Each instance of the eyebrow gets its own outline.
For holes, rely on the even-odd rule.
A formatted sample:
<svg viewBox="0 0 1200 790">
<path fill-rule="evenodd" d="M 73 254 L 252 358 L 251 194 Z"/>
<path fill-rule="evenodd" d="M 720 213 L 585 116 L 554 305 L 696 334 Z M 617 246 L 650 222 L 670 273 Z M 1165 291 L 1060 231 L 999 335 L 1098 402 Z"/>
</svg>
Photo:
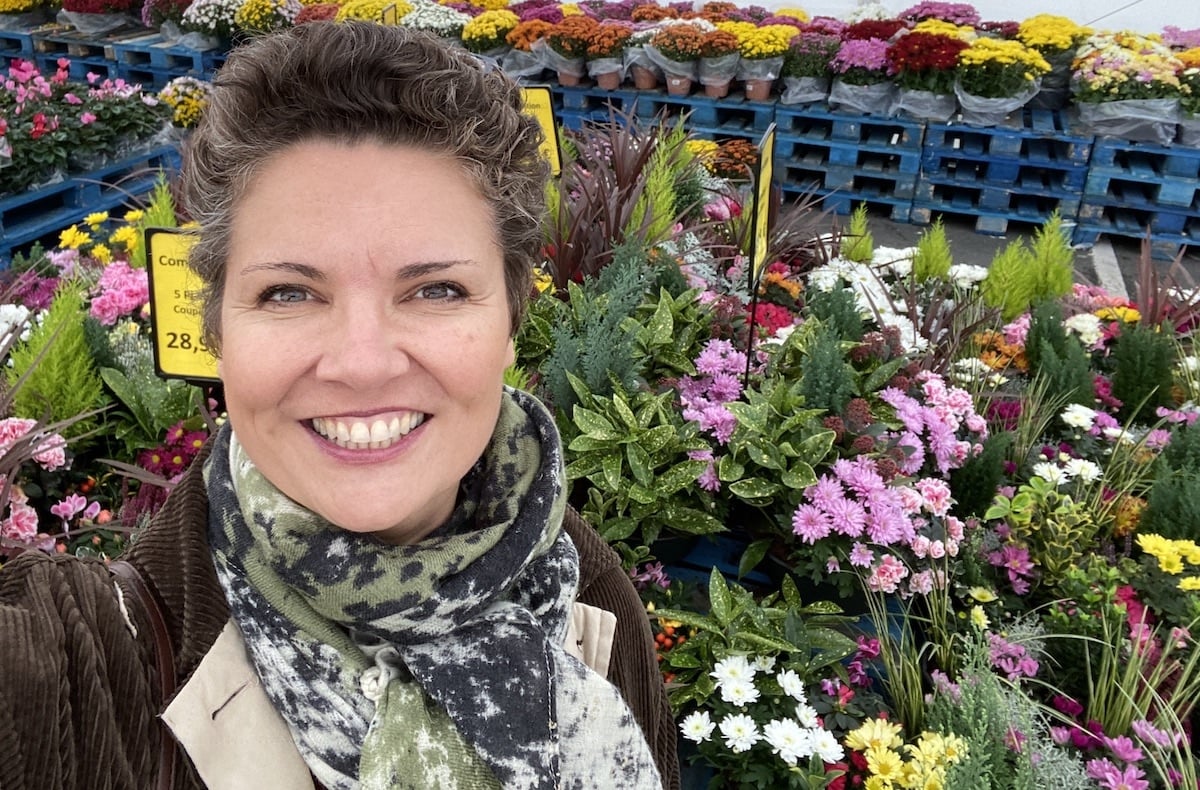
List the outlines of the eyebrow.
<svg viewBox="0 0 1200 790">
<path fill-rule="evenodd" d="M 401 268 L 396 275 L 396 279 L 400 281 L 412 280 L 451 269 L 458 266 L 473 266 L 477 262 L 468 258 L 443 261 L 427 261 L 410 264 Z M 306 264 L 283 261 L 251 264 L 241 271 L 243 275 L 259 272 L 289 272 L 307 279 L 322 281 L 327 279 L 325 273 L 315 267 Z"/>
</svg>

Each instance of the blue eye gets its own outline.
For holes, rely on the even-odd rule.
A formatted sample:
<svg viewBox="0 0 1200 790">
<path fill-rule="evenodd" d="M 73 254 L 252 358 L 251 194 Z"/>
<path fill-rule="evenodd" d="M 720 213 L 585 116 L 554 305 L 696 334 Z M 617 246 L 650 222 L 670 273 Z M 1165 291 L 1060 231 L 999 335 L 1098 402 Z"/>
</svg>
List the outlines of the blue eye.
<svg viewBox="0 0 1200 790">
<path fill-rule="evenodd" d="M 288 303 L 294 303 L 306 301 L 309 297 L 307 290 L 299 286 L 289 285 L 273 286 L 265 290 L 260 297 L 260 303 L 273 303 L 277 304 Z"/>
<path fill-rule="evenodd" d="M 465 292 L 458 286 L 454 284 L 445 282 L 439 282 L 421 287 L 417 292 L 417 296 L 422 299 L 433 300 L 453 300 L 465 298 Z"/>
</svg>

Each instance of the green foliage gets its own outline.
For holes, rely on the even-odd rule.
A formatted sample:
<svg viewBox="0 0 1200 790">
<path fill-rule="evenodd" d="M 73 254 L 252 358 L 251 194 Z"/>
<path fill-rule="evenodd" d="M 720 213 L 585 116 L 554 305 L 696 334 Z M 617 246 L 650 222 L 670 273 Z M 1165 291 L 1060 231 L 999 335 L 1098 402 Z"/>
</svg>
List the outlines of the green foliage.
<svg viewBox="0 0 1200 790">
<path fill-rule="evenodd" d="M 1056 209 L 1043 226 L 1035 232 L 1031 246 L 1031 262 L 1036 278 L 1032 296 L 1034 300 L 1058 299 L 1070 293 L 1074 279 L 1074 252 L 1062 225 L 1062 219 Z"/>
<path fill-rule="evenodd" d="M 137 224 L 139 231 L 143 231 L 148 228 L 176 228 L 178 224 L 176 207 L 169 183 L 165 175 L 160 173 L 142 218 Z M 146 264 L 146 253 L 144 241 L 139 238 L 139 243 L 130 251 L 129 263 L 132 268 L 144 268 Z"/>
<path fill-rule="evenodd" d="M 568 483 L 583 479 L 590 483 L 582 513 L 609 542 L 627 540 L 636 534 L 639 543 L 651 546 L 661 533 L 695 535 L 725 531 L 723 521 L 712 513 L 716 509 L 712 497 L 698 487 L 697 479 L 707 466 L 707 462 L 689 459 L 688 451 L 709 449 L 693 423 L 684 421 L 674 402 L 674 392 L 654 394 L 641 389 L 628 394 L 614 378 L 607 394 L 591 393 L 583 380 L 567 374 L 577 396 L 570 423 L 562 426 L 565 445 L 572 459 L 565 469 Z"/>
<path fill-rule="evenodd" d="M 712 569 L 709 583 L 709 611 L 707 615 L 676 609 L 659 609 L 655 615 L 661 620 L 677 621 L 694 632 L 687 641 L 672 650 L 666 660 L 667 667 L 676 673 L 677 681 L 669 696 L 676 713 L 690 705 L 708 703 L 716 688 L 710 672 L 717 662 L 732 654 L 777 657 L 781 664 L 796 671 L 806 682 L 819 680 L 828 669 L 854 652 L 855 642 L 836 629 L 850 621 L 836 604 L 826 601 L 805 604 L 790 577 L 785 577 L 780 590 L 758 600 L 744 588 L 727 582 L 717 569 Z"/>
<path fill-rule="evenodd" d="M 1014 535 L 1028 544 L 1031 557 L 1042 570 L 1042 583 L 1053 587 L 1077 564 L 1096 536 L 1100 525 L 1085 502 L 1077 502 L 1070 496 L 1059 492 L 1054 483 L 1035 476 L 1020 487 L 1012 498 L 997 494 L 994 504 L 985 512 L 985 520 L 1004 519 Z"/>
<path fill-rule="evenodd" d="M 956 501 L 954 512 L 960 517 L 981 516 L 991 503 L 997 489 L 1004 481 L 1004 461 L 1014 438 L 1012 433 L 995 433 L 983 443 L 983 451 L 977 455 L 969 455 L 961 467 L 951 471 L 949 483 Z"/>
<path fill-rule="evenodd" d="M 587 278 L 582 285 L 568 284 L 568 298 L 550 329 L 552 345 L 544 370 L 547 387 L 555 408 L 563 415 L 569 415 L 578 400 L 569 379 L 573 375 L 581 379 L 589 392 L 598 395 L 611 394 L 613 380 L 628 390 L 636 388 L 637 372 L 632 352 L 637 332 L 626 320 L 633 315 L 644 296 L 649 274 L 644 251 L 634 244 L 626 244 L 615 249 L 613 263 L 602 270 L 596 279 Z"/>
<path fill-rule="evenodd" d="M 1168 329 L 1140 324 L 1125 324 L 1111 351 L 1114 367 L 1112 379 L 1112 395 L 1123 403 L 1118 413 L 1124 421 L 1153 422 L 1157 406 L 1174 406 L 1171 396 L 1176 350 L 1172 332 Z"/>
<path fill-rule="evenodd" d="M 913 275 L 919 283 L 932 278 L 947 279 L 953 261 L 950 245 L 946 235 L 942 218 L 939 216 L 928 230 L 921 234 L 913 258 Z"/>
<path fill-rule="evenodd" d="M 504 385 L 518 390 L 529 391 L 533 388 L 534 376 L 522 366 L 514 364 L 505 369 L 503 379 Z"/>
<path fill-rule="evenodd" d="M 864 334 L 864 322 L 858 310 L 854 294 L 846 288 L 835 288 L 829 291 L 817 291 L 808 297 L 806 304 L 811 317 L 816 319 L 829 328 L 830 332 L 845 340 L 860 341 Z"/>
<path fill-rule="evenodd" d="M 834 414 L 840 414 L 852 397 L 856 394 L 854 370 L 848 363 L 842 350 L 840 338 L 836 332 L 824 327 L 816 336 L 809 349 L 800 384 L 805 404 L 811 408 L 822 409 Z"/>
<path fill-rule="evenodd" d="M 664 288 L 659 291 L 656 299 L 646 299 L 635 312 L 632 324 L 635 328 L 632 355 L 639 363 L 639 374 L 645 381 L 659 381 L 684 375 L 696 375 L 696 370 L 693 361 L 711 335 L 712 315 L 699 303 L 697 290 L 689 290 L 675 296 Z"/>
<path fill-rule="evenodd" d="M 1154 483 L 1147 498 L 1147 506 L 1142 515 L 1139 527 L 1140 531 L 1159 534 L 1171 539 L 1187 539 L 1200 542 L 1200 422 L 1174 429 L 1170 443 L 1158 458 Z"/>
<path fill-rule="evenodd" d="M 842 257 L 855 262 L 864 263 L 871 263 L 874 250 L 874 240 L 869 228 L 867 208 L 866 203 L 860 203 L 851 216 L 848 228 L 842 237 Z"/>
<path fill-rule="evenodd" d="M 1008 244 L 996 254 L 980 287 L 985 303 L 989 306 L 1000 310 L 1002 319 L 1007 322 L 1013 320 L 1028 308 L 1032 300 L 1034 283 L 1029 274 L 1027 263 L 1029 259 L 1029 255 L 1021 239 Z"/>
<path fill-rule="evenodd" d="M 1026 340 L 1026 353 L 1032 375 L 1045 381 L 1048 392 L 1053 393 L 1065 403 L 1077 403 L 1092 407 L 1095 398 L 1093 379 L 1087 354 L 1078 338 L 1068 334 L 1063 326 L 1061 307 L 1057 302 L 1043 301 L 1035 305 L 1031 314 L 1030 328 Z"/>
<path fill-rule="evenodd" d="M 154 368 L 151 340 L 140 332 L 137 323 L 122 319 L 108 335 L 114 366 L 100 368 L 100 376 L 123 408 L 108 415 L 106 420 L 113 428 L 114 437 L 124 442 L 127 456 L 132 456 L 139 450 L 158 446 L 169 428 L 196 415 L 202 398 L 201 390 L 182 381 L 157 377 Z"/>
<path fill-rule="evenodd" d="M 45 249 L 40 242 L 35 242 L 26 253 L 14 252 L 9 267 L 10 272 L 17 273 L 31 271 L 43 276 L 50 273 L 54 268 L 47 257 Z"/>
<path fill-rule="evenodd" d="M 644 188 L 638 198 L 633 211 L 623 232 L 627 238 L 634 237 L 643 226 L 649 238 L 664 238 L 669 236 L 680 209 L 676 186 L 681 172 L 697 169 L 692 158 L 679 156 L 679 152 L 686 142 L 688 135 L 683 123 L 662 130 L 646 167 Z"/>
<path fill-rule="evenodd" d="M 83 323 L 84 305 L 82 290 L 78 287 L 64 287 L 59 290 L 46 314 L 42 325 L 33 329 L 27 342 L 14 348 L 10 356 L 12 365 L 7 372 L 7 380 L 10 386 L 25 377 L 13 400 L 13 413 L 49 422 L 69 420 L 107 405 L 102 382 L 92 360 Z M 95 416 L 76 420 L 62 431 L 67 438 L 79 437 L 96 427 Z"/>
</svg>

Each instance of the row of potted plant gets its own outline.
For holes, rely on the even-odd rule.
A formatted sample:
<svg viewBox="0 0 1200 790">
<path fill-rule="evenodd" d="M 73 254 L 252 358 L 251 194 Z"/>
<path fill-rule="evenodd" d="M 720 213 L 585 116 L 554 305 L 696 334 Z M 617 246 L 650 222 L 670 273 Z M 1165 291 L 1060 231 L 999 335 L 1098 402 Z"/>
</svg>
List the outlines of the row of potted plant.
<svg viewBox="0 0 1200 790">
<path fill-rule="evenodd" d="M 509 381 L 534 391 L 553 409 L 563 435 L 571 500 L 620 552 L 646 598 L 687 755 L 730 787 L 1164 788 L 1197 786 L 1192 731 L 1200 660 L 1194 636 L 1200 611 L 1200 431 L 1197 293 L 1178 290 L 1145 258 L 1135 303 L 1073 283 L 1073 254 L 1056 220 L 1027 242 L 1015 240 L 989 261 L 957 261 L 937 224 L 910 250 L 877 247 L 864 211 L 839 229 L 808 200 L 778 209 L 761 271 L 750 264 L 747 174 L 754 146 L 690 140 L 682 127 L 643 127 L 627 120 L 574 133 L 544 226 L 544 259 Z M 114 555 L 204 441 L 206 405 L 198 389 L 154 378 L 145 311 L 147 292 L 140 229 L 176 222 L 165 184 L 146 208 L 117 218 L 98 214 L 64 231 L 59 248 L 17 258 L 0 315 L 12 389 L 5 394 L 4 435 L 33 441 L 0 444 L 0 467 L 13 487 L 0 517 L 0 540 L 55 550 Z M 671 579 L 675 543 L 706 542 L 714 535 L 739 548 L 744 585 L 732 567 L 697 586 Z"/>
<path fill-rule="evenodd" d="M 55 74 L 43 75 L 31 61 L 15 59 L 9 67 L 6 78 L 0 85 L 0 195 L 24 192 L 100 166 L 175 140 L 172 130 L 194 125 L 202 108 L 209 85 L 193 77 L 182 77 L 170 83 L 159 93 L 145 93 L 139 85 L 90 73 L 84 83 L 68 79 L 68 60 L 59 60 Z"/>
</svg>

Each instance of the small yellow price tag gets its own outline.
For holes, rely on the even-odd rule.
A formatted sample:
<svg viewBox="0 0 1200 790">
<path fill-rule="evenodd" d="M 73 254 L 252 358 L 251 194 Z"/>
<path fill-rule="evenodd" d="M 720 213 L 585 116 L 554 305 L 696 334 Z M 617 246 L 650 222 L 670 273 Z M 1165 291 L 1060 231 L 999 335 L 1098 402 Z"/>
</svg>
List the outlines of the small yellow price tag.
<svg viewBox="0 0 1200 790">
<path fill-rule="evenodd" d="M 771 190 L 771 184 L 773 176 L 773 153 L 777 126 L 772 122 L 759 144 L 759 160 L 755 176 L 754 233 L 751 252 L 752 270 L 751 287 L 757 286 L 759 275 L 765 266 L 769 243 L 769 221 Z"/>
<path fill-rule="evenodd" d="M 201 280 L 188 263 L 190 249 L 196 240 L 194 235 L 174 229 L 153 229 L 146 230 L 147 268 L 150 291 L 151 324 L 156 372 L 163 378 L 175 378 L 198 382 L 218 382 L 217 361 L 202 341 L 200 292 L 202 288 Z"/>
<path fill-rule="evenodd" d="M 382 8 L 380 18 L 381 24 L 388 26 L 394 26 L 398 25 L 398 15 L 396 3 L 392 3 Z"/>
<path fill-rule="evenodd" d="M 552 176 L 558 177 L 561 172 L 561 161 L 559 148 L 558 129 L 553 113 L 551 89 L 547 86 L 522 87 L 524 112 L 537 120 L 543 131 L 542 152 L 550 164 Z"/>
</svg>

